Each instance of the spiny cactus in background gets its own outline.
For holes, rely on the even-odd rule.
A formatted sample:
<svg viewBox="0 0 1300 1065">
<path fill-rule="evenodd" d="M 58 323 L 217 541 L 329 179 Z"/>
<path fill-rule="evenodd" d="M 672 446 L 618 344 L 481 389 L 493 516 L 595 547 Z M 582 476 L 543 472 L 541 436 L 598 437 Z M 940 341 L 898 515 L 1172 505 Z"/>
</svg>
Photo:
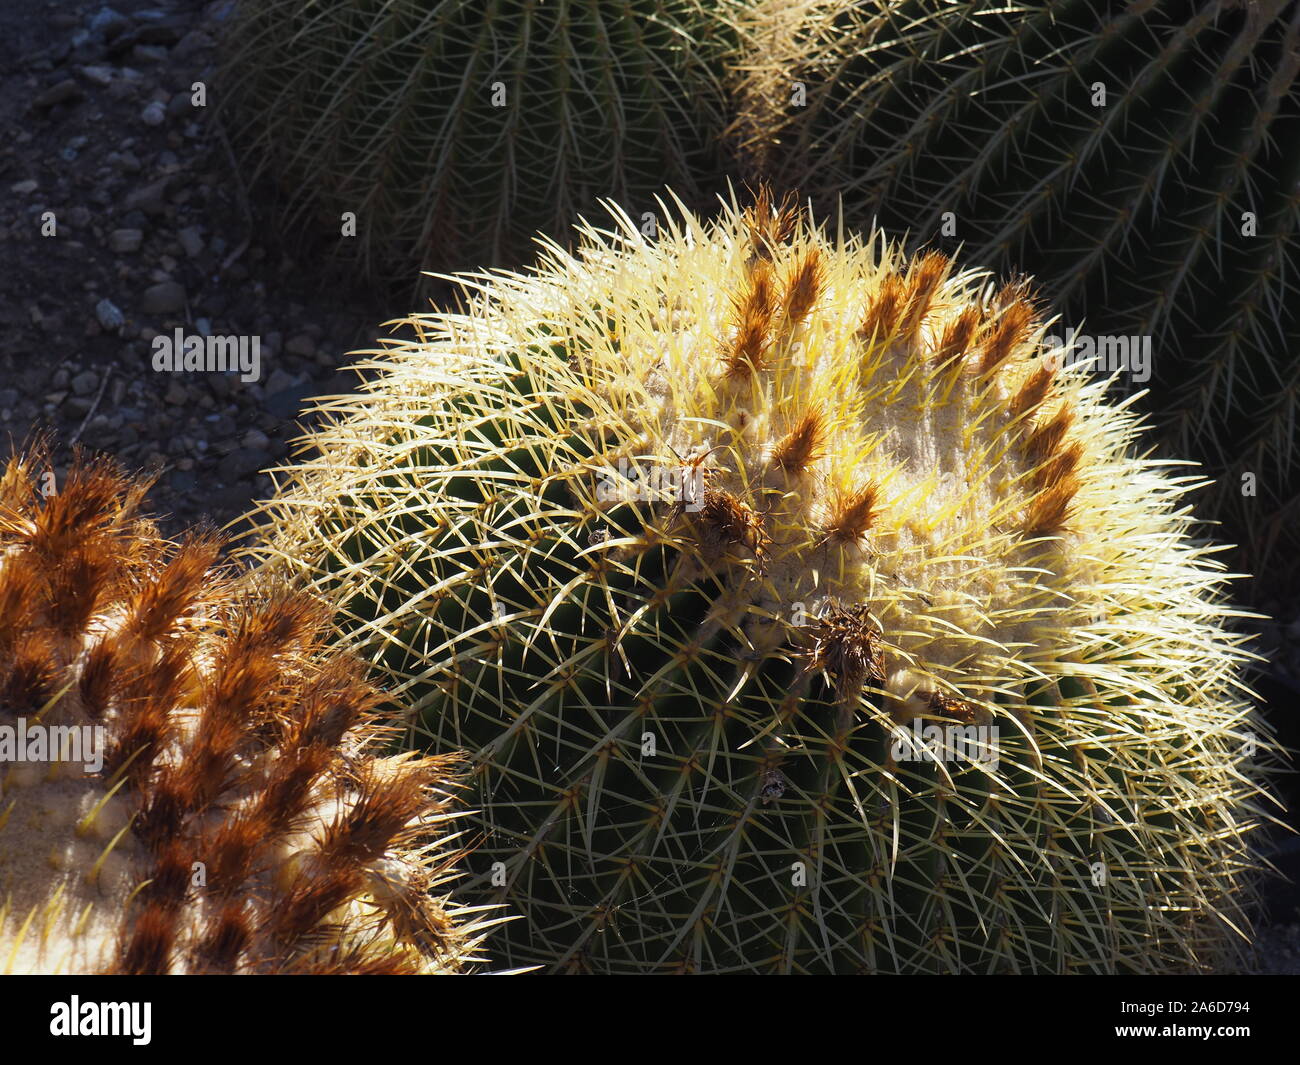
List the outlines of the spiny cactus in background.
<svg viewBox="0 0 1300 1065">
<path fill-rule="evenodd" d="M 470 897 L 523 914 L 495 940 L 508 963 L 594 971 L 989 972 L 1186 971 L 1230 964 L 1249 927 L 1255 828 L 1270 816 L 1266 782 L 1276 749 L 1241 687 L 1241 638 L 1226 633 L 1218 564 L 1187 538 L 1186 481 L 1128 453 L 1137 421 L 1080 368 L 1040 358 L 1043 325 L 1022 282 L 996 287 L 937 252 L 909 261 L 882 239 L 838 241 L 763 196 L 747 212 L 729 205 L 714 224 L 664 210 L 653 242 L 621 211 L 610 233 L 588 228 L 576 254 L 550 246 L 533 274 L 478 274 L 466 313 L 420 315 L 366 370 L 378 371 L 359 394 L 327 401 L 315 448 L 263 509 L 254 554 L 332 603 L 343 635 L 417 714 L 421 743 L 472 751 L 485 846 L 475 855 Z M 929 729 L 951 729 L 956 760 L 922 758 Z"/>
<path fill-rule="evenodd" d="M 1290 0 L 1136 3 L 1096 0 L 988 5 L 932 0 L 835 0 L 794 32 L 782 21 L 788 48 L 756 52 L 750 81 L 805 79 L 808 105 L 743 111 L 742 133 L 768 148 L 763 167 L 833 211 L 841 202 L 849 221 L 862 230 L 874 224 L 996 268 L 1029 271 L 1069 326 L 1082 326 L 1104 358 L 1119 361 L 1122 342 L 1151 337 L 1151 376 L 1128 374 L 1122 380 L 1151 391 L 1142 404 L 1162 427 L 1171 453 L 1201 461 L 1220 482 L 1206 515 L 1228 520 L 1227 538 L 1250 539 L 1240 563 L 1277 577 L 1300 556 L 1300 454 L 1295 433 L 1300 396 L 1300 240 L 1300 3 Z"/>
<path fill-rule="evenodd" d="M 762 179 L 786 163 L 780 153 L 783 137 L 797 125 L 795 118 L 807 105 L 808 81 L 822 78 L 832 52 L 830 44 L 842 31 L 844 0 L 749 0 L 733 21 L 737 40 L 727 72 L 730 123 L 724 135 L 731 149 L 732 165 L 740 172 Z"/>
<path fill-rule="evenodd" d="M 715 173 L 725 104 L 719 70 L 732 35 L 725 17 L 735 0 L 629 0 L 607 3 L 453 0 L 268 0 L 240 5 L 220 83 L 244 157 L 288 184 L 286 229 L 301 224 L 308 213 L 369 275 L 406 280 L 421 266 L 441 269 L 519 261 L 537 229 L 554 231 L 606 195 L 655 207 L 649 196 L 667 182 L 685 190 L 701 174 Z M 355 213 L 355 239 L 339 238 L 342 211 Z"/>
<path fill-rule="evenodd" d="M 456 755 L 376 757 L 378 696 L 352 661 L 324 649 L 321 609 L 299 594 L 242 589 L 231 574 L 214 568 L 219 543 L 200 533 L 179 544 L 164 542 L 135 512 L 147 488 L 102 461 L 77 461 L 55 495 L 46 455 L 39 449 L 7 462 L 0 490 L 0 972 L 444 973 L 460 971 L 471 962 L 486 925 L 479 915 L 429 892 L 446 884 L 462 854 L 449 845 Z"/>
</svg>

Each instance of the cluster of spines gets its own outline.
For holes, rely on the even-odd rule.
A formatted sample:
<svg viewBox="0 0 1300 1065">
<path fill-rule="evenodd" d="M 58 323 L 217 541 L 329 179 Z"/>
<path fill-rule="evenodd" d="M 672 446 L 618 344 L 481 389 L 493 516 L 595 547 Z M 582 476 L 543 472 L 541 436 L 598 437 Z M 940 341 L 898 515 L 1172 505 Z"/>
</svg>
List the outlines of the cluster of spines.
<svg viewBox="0 0 1300 1065">
<path fill-rule="evenodd" d="M 122 973 L 211 972 L 458 972 L 470 961 L 485 926 L 429 892 L 448 880 L 461 853 L 444 840 L 459 758 L 376 757 L 387 731 L 374 713 L 379 697 L 355 662 L 328 649 L 326 618 L 318 605 L 296 592 L 248 587 L 215 566 L 221 543 L 202 532 L 177 545 L 165 543 L 136 512 L 149 486 L 104 461 L 77 458 L 59 485 L 40 445 L 9 461 L 0 484 L 0 716 L 24 715 L 46 723 L 102 725 L 108 734 L 99 787 L 129 809 L 128 824 L 99 826 L 107 796 L 77 826 L 76 835 L 107 839 L 107 848 L 89 868 L 70 871 L 93 885 L 115 846 L 127 857 L 127 879 L 86 906 L 119 908 L 117 944 L 79 945 L 80 954 L 54 964 L 94 963 Z M 13 961 L 40 910 L 18 915 L 6 904 L 0 928 L 0 963 Z M 0 834 L 0 849 L 49 843 L 18 835 L 13 821 Z M 52 878 L 45 906 L 45 938 L 65 890 Z M 15 767 L 4 776 L 5 792 L 34 782 L 17 779 Z M 40 885 L 25 884 L 20 895 L 40 897 Z"/>
<path fill-rule="evenodd" d="M 892 349 L 904 353 L 906 374 L 921 374 L 940 388 L 939 402 L 946 402 L 962 373 L 978 387 L 987 388 L 1014 354 L 1033 347 L 1042 327 L 1028 280 L 1018 276 L 988 294 L 986 304 L 971 303 L 937 330 L 932 315 L 942 286 L 952 276 L 953 261 L 941 252 L 933 251 L 917 256 L 905 269 L 886 271 L 875 290 L 865 298 L 857 336 L 864 346 L 864 362 Z M 826 283 L 820 250 L 811 244 L 780 271 L 776 264 L 800 227 L 800 213 L 792 195 L 777 203 L 766 186 L 760 186 L 742 221 L 750 246 L 739 291 L 731 297 L 730 330 L 721 347 L 724 382 L 764 373 L 787 374 L 799 372 L 784 362 L 794 333 L 807 321 Z M 1073 417 L 1066 400 L 1050 415 L 1039 410 L 1051 394 L 1058 363 L 1046 356 L 1021 379 L 1005 403 L 1005 418 L 1017 431 L 1029 468 L 1025 489 L 1029 500 L 1023 529 L 1032 537 L 1056 535 L 1067 526 L 1079 482 L 1076 474 L 1084 451 L 1081 443 L 1068 437 Z M 774 444 L 767 460 L 771 468 L 797 480 L 810 471 L 820 454 L 828 429 L 825 411 L 815 406 L 789 416 L 793 426 Z M 879 483 L 871 482 L 834 491 L 821 542 L 861 543 L 880 511 Z M 755 511 L 728 493 L 706 492 L 705 506 L 728 540 L 762 542 L 757 534 L 738 535 Z M 739 436 L 749 415 L 742 404 L 734 417 L 733 435 Z"/>
<path fill-rule="evenodd" d="M 1044 412 L 1059 364 L 1042 358 L 1008 391 L 997 375 L 1016 353 L 1034 350 L 1041 326 L 1029 280 L 1018 276 L 962 309 L 939 330 L 933 317 L 941 288 L 955 269 L 947 255 L 935 251 L 916 256 L 905 269 L 887 270 L 865 300 L 856 334 L 868 362 L 881 351 L 900 351 L 908 372 L 943 382 L 943 403 L 961 375 L 987 393 L 996 382 L 1006 393 L 996 403 L 1021 455 L 1025 503 L 1021 528 L 1024 541 L 1059 538 L 1071 521 L 1085 446 L 1070 436 L 1074 418 L 1068 398 Z M 786 254 L 805 223 L 792 195 L 778 203 L 762 184 L 739 222 L 750 244 L 739 290 L 730 300 L 729 331 L 720 343 L 722 382 L 800 372 L 777 357 L 811 313 L 824 289 L 825 276 L 819 248 L 811 243 L 797 255 Z M 777 440 L 766 457 L 767 473 L 736 492 L 707 487 L 700 512 L 692 517 L 696 543 L 706 560 L 717 557 L 719 545 L 743 548 L 761 570 L 774 540 L 791 532 L 768 527 L 772 509 L 782 506 L 784 490 L 808 479 L 823 451 L 828 416 L 815 406 L 789 415 L 792 427 Z M 887 677 L 880 630 L 865 607 L 830 606 L 830 614 L 813 623 L 809 631 L 785 636 L 812 649 L 803 651 L 810 671 L 824 671 L 844 698 L 859 698 L 865 678 L 882 685 Z M 859 484 L 832 487 L 822 520 L 795 539 L 803 547 L 866 547 L 882 506 L 880 481 L 870 478 Z M 928 686 L 923 694 L 927 711 L 969 722 L 988 715 L 968 702 Z M 743 403 L 733 414 L 733 438 L 741 435 L 749 416 Z M 806 511 L 795 520 L 809 522 Z"/>
</svg>

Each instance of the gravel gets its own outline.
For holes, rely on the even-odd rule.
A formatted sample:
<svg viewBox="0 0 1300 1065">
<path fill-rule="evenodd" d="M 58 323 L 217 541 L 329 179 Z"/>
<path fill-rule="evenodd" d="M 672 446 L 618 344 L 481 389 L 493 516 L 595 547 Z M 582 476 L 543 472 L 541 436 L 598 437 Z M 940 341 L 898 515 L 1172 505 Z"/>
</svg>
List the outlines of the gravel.
<svg viewBox="0 0 1300 1065">
<path fill-rule="evenodd" d="M 0 144 L 0 256 L 22 267 L 0 273 L 0 436 L 18 444 L 47 428 L 57 444 L 56 474 L 66 466 L 72 441 L 112 454 L 129 466 L 159 471 L 150 501 L 172 533 L 198 520 L 226 526 L 272 488 L 262 471 L 286 459 L 311 395 L 345 391 L 355 377 L 338 375 L 349 350 L 373 346 L 382 323 L 409 310 L 403 303 L 325 283 L 314 248 L 300 267 L 293 251 L 276 245 L 267 211 L 274 189 L 248 190 L 207 107 L 194 105 L 193 83 L 213 84 L 216 40 L 232 5 L 182 0 L 121 0 L 115 4 L 62 2 L 19 12 L 0 6 L 0 126 L 15 132 Z M 245 383 L 236 373 L 154 371 L 157 337 L 170 344 L 179 329 L 182 337 L 260 338 L 261 379 Z M 56 236 L 40 233 L 45 210 L 56 216 Z"/>
</svg>

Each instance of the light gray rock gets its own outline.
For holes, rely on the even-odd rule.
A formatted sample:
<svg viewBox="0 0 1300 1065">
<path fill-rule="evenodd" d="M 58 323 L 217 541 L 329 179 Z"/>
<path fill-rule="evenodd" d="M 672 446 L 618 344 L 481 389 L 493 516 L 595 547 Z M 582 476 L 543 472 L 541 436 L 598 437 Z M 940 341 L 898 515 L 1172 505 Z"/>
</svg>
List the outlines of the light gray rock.
<svg viewBox="0 0 1300 1065">
<path fill-rule="evenodd" d="M 114 230 L 110 233 L 109 240 L 110 249 L 116 253 L 123 254 L 134 252 L 140 249 L 143 239 L 143 231 L 136 228 L 123 228 Z"/>
<path fill-rule="evenodd" d="M 200 228 L 196 226 L 191 226 L 178 231 L 176 235 L 178 241 L 188 257 L 195 258 L 203 251 L 205 244 Z"/>
<path fill-rule="evenodd" d="M 168 49 L 158 44 L 138 44 L 133 47 L 131 55 L 132 60 L 139 64 L 160 63 L 165 62 L 168 56 Z"/>
<path fill-rule="evenodd" d="M 90 19 L 87 24 L 90 31 L 104 40 L 110 41 L 121 35 L 130 25 L 129 19 L 105 4 Z"/>
<path fill-rule="evenodd" d="M 200 29 L 188 31 L 176 44 L 172 50 L 172 59 L 182 60 L 200 51 L 213 47 L 215 42 L 212 37 Z"/>
<path fill-rule="evenodd" d="M 111 332 L 121 329 L 125 322 L 125 318 L 122 312 L 111 300 L 104 298 L 95 305 L 95 315 L 102 329 Z"/>
<path fill-rule="evenodd" d="M 74 395 L 78 397 L 87 397 L 95 393 L 100 381 L 99 375 L 94 371 L 89 369 L 80 372 L 71 378 L 71 385 Z"/>
<path fill-rule="evenodd" d="M 106 87 L 112 82 L 114 75 L 114 70 L 111 66 L 99 65 L 86 65 L 78 68 L 78 72 L 87 80 L 100 87 Z"/>
<path fill-rule="evenodd" d="M 269 445 L 269 438 L 265 433 L 258 429 L 253 428 L 247 431 L 243 436 L 240 443 L 243 448 L 254 451 L 264 452 Z"/>
<path fill-rule="evenodd" d="M 265 383 L 265 391 L 269 395 L 290 389 L 302 383 L 303 379 L 292 376 L 280 368 L 276 368 Z"/>
<path fill-rule="evenodd" d="M 148 314 L 169 314 L 181 311 L 186 303 L 186 292 L 182 285 L 174 281 L 166 281 L 150 286 L 142 296 L 141 309 Z"/>
<path fill-rule="evenodd" d="M 123 202 L 123 209 L 128 212 L 137 209 L 147 214 L 159 214 L 165 210 L 164 197 L 168 186 L 172 179 L 172 175 L 164 175 L 163 177 L 129 194 Z"/>
<path fill-rule="evenodd" d="M 152 127 L 160 126 L 166 119 L 167 115 L 166 106 L 158 101 L 151 101 L 142 111 L 140 117 L 145 124 Z"/>
</svg>

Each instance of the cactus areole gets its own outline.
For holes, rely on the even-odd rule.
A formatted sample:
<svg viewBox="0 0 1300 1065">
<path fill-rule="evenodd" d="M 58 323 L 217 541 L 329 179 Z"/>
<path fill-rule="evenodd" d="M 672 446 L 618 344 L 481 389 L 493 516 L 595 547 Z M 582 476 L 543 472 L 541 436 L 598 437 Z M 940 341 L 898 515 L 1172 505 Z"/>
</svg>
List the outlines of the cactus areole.
<svg viewBox="0 0 1300 1065">
<path fill-rule="evenodd" d="M 314 456 L 295 469 L 264 513 L 260 557 L 328 597 L 339 625 L 400 703 L 414 707 L 413 738 L 437 751 L 466 747 L 474 759 L 482 843 L 471 859 L 470 898 L 522 914 L 493 940 L 500 961 L 563 972 L 962 972 L 1195 971 L 1232 962 L 1243 935 L 1270 752 L 1238 677 L 1244 653 L 1225 631 L 1219 568 L 1186 538 L 1185 481 L 1130 453 L 1137 423 L 1085 369 L 1044 358 L 1042 321 L 1024 282 L 1000 286 L 936 253 L 907 261 L 884 238 L 836 240 L 795 210 L 764 195 L 708 224 L 665 206 L 653 240 L 616 208 L 612 230 L 587 228 L 575 254 L 549 245 L 532 273 L 477 275 L 465 313 L 412 317 L 412 336 L 379 353 L 362 393 L 328 401 Z"/>
</svg>

